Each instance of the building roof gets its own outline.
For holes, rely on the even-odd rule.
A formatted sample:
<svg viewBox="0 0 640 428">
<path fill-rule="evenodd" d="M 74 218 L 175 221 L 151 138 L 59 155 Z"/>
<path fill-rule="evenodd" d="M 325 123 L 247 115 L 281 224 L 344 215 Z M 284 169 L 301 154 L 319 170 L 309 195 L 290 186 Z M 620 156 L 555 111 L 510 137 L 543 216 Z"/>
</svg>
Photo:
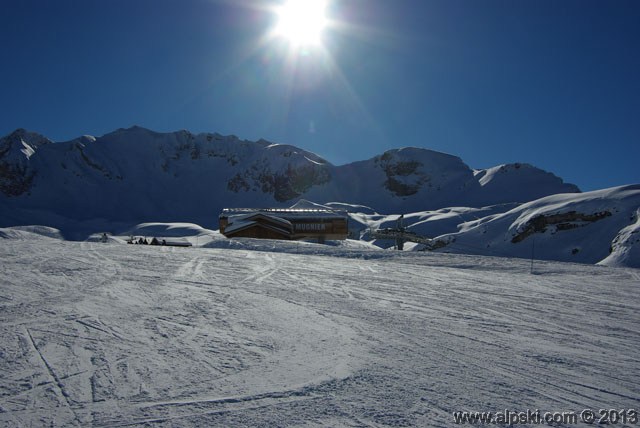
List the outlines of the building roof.
<svg viewBox="0 0 640 428">
<path fill-rule="evenodd" d="M 274 231 L 285 236 L 290 236 L 293 232 L 293 227 L 292 223 L 285 219 L 259 212 L 254 212 L 252 213 L 241 214 L 230 217 L 230 222 L 224 231 L 225 235 L 232 235 L 246 229 L 257 226 Z"/>
<path fill-rule="evenodd" d="M 347 216 L 346 211 L 327 209 L 305 208 L 224 208 L 220 217 L 234 217 L 240 215 L 246 215 L 260 213 L 274 217 L 282 218 L 283 217 L 338 217 L 342 218 Z"/>
</svg>

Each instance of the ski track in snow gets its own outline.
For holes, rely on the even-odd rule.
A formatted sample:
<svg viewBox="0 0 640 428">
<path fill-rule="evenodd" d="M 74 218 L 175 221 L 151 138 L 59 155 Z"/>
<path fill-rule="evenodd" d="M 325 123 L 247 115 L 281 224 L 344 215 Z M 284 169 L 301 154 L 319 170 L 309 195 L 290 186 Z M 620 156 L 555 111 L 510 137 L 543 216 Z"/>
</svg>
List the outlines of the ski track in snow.
<svg viewBox="0 0 640 428">
<path fill-rule="evenodd" d="M 380 252 L 374 259 L 355 251 L 348 257 L 317 255 L 238 250 L 138 246 L 46 240 L 4 241 L 0 247 L 0 374 L 0 425 L 18 426 L 453 426 L 453 410 L 492 411 L 538 409 L 545 411 L 580 411 L 584 408 L 637 408 L 640 401 L 640 317 L 638 306 L 640 279 L 634 270 L 545 262 L 537 263 L 532 275 L 526 260 L 451 255 Z"/>
</svg>

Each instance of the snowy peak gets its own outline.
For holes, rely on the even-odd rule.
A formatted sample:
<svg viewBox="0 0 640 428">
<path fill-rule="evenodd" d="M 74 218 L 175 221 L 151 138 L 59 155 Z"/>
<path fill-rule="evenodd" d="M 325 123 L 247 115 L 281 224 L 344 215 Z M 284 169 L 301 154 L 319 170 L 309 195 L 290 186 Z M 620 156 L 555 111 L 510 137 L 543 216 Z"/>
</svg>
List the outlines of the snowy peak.
<svg viewBox="0 0 640 428">
<path fill-rule="evenodd" d="M 291 145 L 277 144 L 262 140 L 255 143 L 235 139 L 232 146 L 226 145 L 227 156 L 233 156 L 234 174 L 226 179 L 227 190 L 237 194 L 258 193 L 271 195 L 276 202 L 286 202 L 301 196 L 312 187 L 330 182 L 332 165 L 316 154 L 303 150 Z M 238 145 L 243 147 L 238 153 Z"/>
<path fill-rule="evenodd" d="M 495 167 L 474 171 L 475 177 L 481 187 L 480 193 L 491 203 L 499 203 L 490 199 L 496 196 L 505 197 L 513 201 L 524 202 L 557 193 L 577 193 L 581 191 L 574 184 L 564 183 L 562 179 L 551 173 L 525 163 L 502 164 Z M 522 198 L 522 189 L 527 189 L 526 198 Z"/>
<path fill-rule="evenodd" d="M 450 155 L 426 149 L 412 148 L 405 148 L 394 150 L 390 150 L 373 159 L 377 167 L 383 170 L 386 176 L 385 187 L 396 196 L 408 196 L 418 193 L 422 188 L 434 189 L 441 189 L 445 187 L 461 187 L 473 178 L 472 171 L 460 158 Z"/>
<path fill-rule="evenodd" d="M 564 183 L 558 176 L 527 164 L 518 163 L 501 165 L 483 170 L 473 170 L 458 157 L 430 150 L 410 147 L 388 151 L 367 161 L 353 163 L 339 168 L 354 181 L 374 182 L 378 186 L 378 190 L 364 193 L 379 194 L 381 189 L 389 196 L 401 202 L 405 211 L 415 210 L 434 209 L 453 205 L 478 207 L 513 202 L 525 202 L 556 193 L 572 193 L 581 191 L 574 185 Z M 341 198 L 346 201 L 370 206 L 378 209 L 381 205 L 373 195 L 365 198 Z"/>
<path fill-rule="evenodd" d="M 18 128 L 10 134 L 2 138 L 2 140 L 17 141 L 23 141 L 37 149 L 39 147 L 43 145 L 52 143 L 52 141 L 44 136 L 40 134 L 35 132 L 29 131 L 23 128 Z"/>
<path fill-rule="evenodd" d="M 8 161 L 31 157 L 37 149 L 46 144 L 52 143 L 49 139 L 37 133 L 31 132 L 21 128 L 0 139 L 0 160 Z"/>
<path fill-rule="evenodd" d="M 17 196 L 27 191 L 31 184 L 34 174 L 30 169 L 29 161 L 39 148 L 52 142 L 42 135 L 28 131 L 24 129 L 18 129 L 0 140 L 0 192 L 10 196 Z"/>
<path fill-rule="evenodd" d="M 122 170 L 137 169 L 141 174 L 126 174 L 130 176 L 151 176 L 160 172 L 163 176 L 178 177 L 201 175 L 210 175 L 215 169 L 225 176 L 220 178 L 225 181 L 229 190 L 236 192 L 261 191 L 277 195 L 279 199 L 290 199 L 287 194 L 300 194 L 290 189 L 285 189 L 288 183 L 295 187 L 296 176 L 304 175 L 303 170 L 324 166 L 327 162 L 315 154 L 298 149 L 292 146 L 274 144 L 263 140 L 256 142 L 241 140 L 235 136 L 224 136 L 217 134 L 193 134 L 185 130 L 168 133 L 159 133 L 137 126 L 125 129 L 120 129 L 97 139 L 93 145 L 88 145 L 78 140 L 74 140 L 77 149 L 83 152 L 84 158 L 97 160 L 90 163 L 97 165 L 100 158 L 114 158 L 124 153 L 125 157 L 118 160 L 114 168 Z"/>
<path fill-rule="evenodd" d="M 562 179 L 553 174 L 526 163 L 512 163 L 499 165 L 491 168 L 479 170 L 475 170 L 474 174 L 478 180 L 481 186 L 489 186 L 502 185 L 517 177 L 521 177 L 533 182 L 540 184 L 540 180 L 551 183 L 555 185 L 565 185 L 569 191 L 566 193 L 579 192 L 579 189 L 574 184 L 565 184 Z"/>
<path fill-rule="evenodd" d="M 194 134 L 186 130 L 164 133 L 135 126 L 116 130 L 100 137 L 85 136 L 55 144 L 40 135 L 19 130 L 1 140 L 4 151 L 0 163 L 0 198 L 19 196 L 5 205 L 14 212 L 23 209 L 33 213 L 41 212 L 41 218 L 24 219 L 34 223 L 46 222 L 52 211 L 62 218 L 84 221 L 101 218 L 117 221 L 141 223 L 151 221 L 192 222 L 215 228 L 217 215 L 224 207 L 243 206 L 290 206 L 301 198 L 321 203 L 331 202 L 366 207 L 372 212 L 389 213 L 407 213 L 454 206 L 479 207 L 504 203 L 529 201 L 538 197 L 578 189 L 564 185 L 556 176 L 523 164 L 519 167 L 502 166 L 476 173 L 458 157 L 430 150 L 411 147 L 391 150 L 367 160 L 336 166 L 314 153 L 289 145 L 263 140 L 255 142 L 215 133 Z M 0 222 L 12 226 L 18 216 L 0 213 Z"/>
<path fill-rule="evenodd" d="M 305 160 L 311 162 L 315 163 L 319 165 L 324 165 L 329 163 L 326 160 L 315 154 L 298 148 L 294 146 L 282 144 L 270 143 L 264 148 L 268 154 L 273 154 L 285 158 L 290 158 L 292 157 L 297 158 L 301 161 Z M 264 139 L 259 141 L 265 141 Z"/>
<path fill-rule="evenodd" d="M 417 161 L 429 169 L 434 169 L 441 168 L 445 169 L 468 168 L 459 157 L 453 155 L 424 148 L 408 147 L 388 150 L 381 155 L 373 159 L 381 158 L 388 160 L 393 160 L 398 162 L 407 161 Z"/>
</svg>

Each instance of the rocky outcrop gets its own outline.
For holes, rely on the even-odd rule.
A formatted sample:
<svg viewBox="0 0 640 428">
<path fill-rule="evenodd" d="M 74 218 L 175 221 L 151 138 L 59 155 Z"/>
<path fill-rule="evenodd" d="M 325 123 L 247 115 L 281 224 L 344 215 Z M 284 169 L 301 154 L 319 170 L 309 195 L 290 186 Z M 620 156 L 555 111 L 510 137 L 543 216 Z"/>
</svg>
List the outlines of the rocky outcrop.
<svg viewBox="0 0 640 428">
<path fill-rule="evenodd" d="M 409 196 L 418 192 L 424 183 L 429 182 L 429 176 L 417 170 L 424 164 L 414 160 L 409 160 L 405 161 L 399 160 L 395 161 L 390 152 L 388 152 L 375 159 L 375 161 L 385 173 L 387 178 L 384 184 L 386 188 L 396 196 Z"/>
<path fill-rule="evenodd" d="M 302 195 L 313 186 L 323 184 L 330 180 L 330 175 L 327 167 L 325 166 L 312 163 L 305 165 L 297 165 L 289 164 L 282 170 L 278 171 L 274 171 L 267 161 L 263 160 L 256 163 L 241 173 L 238 173 L 228 181 L 227 189 L 237 193 L 240 192 L 259 191 L 273 195 L 274 199 L 279 202 L 289 201 Z"/>
<path fill-rule="evenodd" d="M 34 177 L 33 173 L 29 172 L 27 168 L 14 165 L 4 162 L 0 162 L 0 192 L 1 192 L 8 196 L 18 196 L 28 191 L 31 186 Z"/>
<path fill-rule="evenodd" d="M 534 217 L 526 223 L 522 229 L 511 239 L 511 243 L 518 243 L 535 233 L 544 233 L 548 226 L 554 225 L 557 231 L 568 230 L 584 226 L 590 223 L 601 220 L 612 215 L 611 211 L 603 211 L 590 214 L 585 214 L 574 211 L 550 215 L 539 215 Z"/>
<path fill-rule="evenodd" d="M 18 196 L 26 192 L 30 189 L 35 173 L 30 167 L 29 159 L 39 147 L 52 142 L 39 134 L 29 132 L 23 129 L 19 129 L 0 140 L 0 192 L 8 196 Z"/>
</svg>

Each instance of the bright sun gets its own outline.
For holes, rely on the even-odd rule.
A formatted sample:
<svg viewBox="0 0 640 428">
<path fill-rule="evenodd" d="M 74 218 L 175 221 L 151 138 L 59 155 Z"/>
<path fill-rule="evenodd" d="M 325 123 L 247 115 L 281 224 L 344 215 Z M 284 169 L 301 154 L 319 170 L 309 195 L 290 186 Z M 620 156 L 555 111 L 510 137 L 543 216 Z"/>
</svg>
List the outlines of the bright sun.
<svg viewBox="0 0 640 428">
<path fill-rule="evenodd" d="M 324 29 L 327 24 L 327 19 L 325 15 L 327 0 L 287 0 L 284 4 L 276 9 L 278 17 L 278 22 L 275 29 L 275 34 L 286 38 L 293 46 L 302 46 L 319 45 L 321 41 L 321 36 Z"/>
</svg>

